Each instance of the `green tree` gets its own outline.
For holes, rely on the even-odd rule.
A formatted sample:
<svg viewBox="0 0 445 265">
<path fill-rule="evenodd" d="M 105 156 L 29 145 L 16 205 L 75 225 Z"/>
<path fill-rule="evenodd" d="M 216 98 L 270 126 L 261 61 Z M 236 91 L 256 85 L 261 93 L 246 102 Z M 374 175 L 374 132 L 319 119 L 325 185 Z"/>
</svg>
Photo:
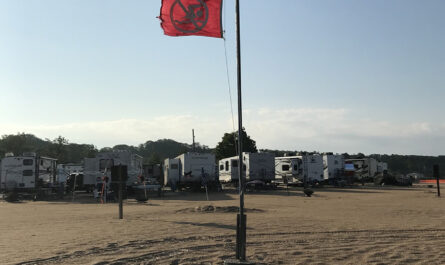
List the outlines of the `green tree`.
<svg viewBox="0 0 445 265">
<path fill-rule="evenodd" d="M 223 158 L 235 156 L 237 153 L 238 145 L 237 147 L 238 140 L 237 142 L 238 135 L 236 131 L 231 133 L 225 133 L 221 141 L 217 145 L 215 149 L 215 155 L 218 160 Z M 255 141 L 249 137 L 243 127 L 241 134 L 242 134 L 242 144 L 243 152 L 249 152 L 254 153 L 258 152 Z"/>
</svg>

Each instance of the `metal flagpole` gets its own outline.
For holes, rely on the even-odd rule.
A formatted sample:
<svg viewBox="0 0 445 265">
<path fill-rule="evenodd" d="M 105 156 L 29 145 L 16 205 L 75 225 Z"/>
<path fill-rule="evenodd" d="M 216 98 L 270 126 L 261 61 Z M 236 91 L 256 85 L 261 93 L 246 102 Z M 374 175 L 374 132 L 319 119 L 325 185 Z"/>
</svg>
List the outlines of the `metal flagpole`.
<svg viewBox="0 0 445 265">
<path fill-rule="evenodd" d="M 238 162 L 239 184 L 240 205 L 239 209 L 239 213 L 237 217 L 237 232 L 236 253 L 236 257 L 238 260 L 245 261 L 246 259 L 246 217 L 244 214 L 244 186 L 243 165 L 242 132 L 243 128 L 242 123 L 242 116 L 241 83 L 241 62 L 240 27 L 239 0 L 236 0 L 236 30 L 237 52 L 237 83 L 238 105 L 238 144 L 239 158 Z"/>
</svg>

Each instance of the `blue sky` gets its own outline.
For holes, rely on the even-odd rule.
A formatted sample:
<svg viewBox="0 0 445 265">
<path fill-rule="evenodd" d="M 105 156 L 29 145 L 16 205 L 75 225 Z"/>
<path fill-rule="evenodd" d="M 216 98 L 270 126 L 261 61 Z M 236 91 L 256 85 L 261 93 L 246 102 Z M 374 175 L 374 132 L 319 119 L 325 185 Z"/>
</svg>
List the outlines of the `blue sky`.
<svg viewBox="0 0 445 265">
<path fill-rule="evenodd" d="M 260 148 L 319 151 L 443 155 L 445 148 L 445 104 L 445 1 L 290 1 L 257 1 L 241 1 L 243 113 L 245 127 Z M 26 131 L 42 138 L 52 138 L 63 135 L 72 142 L 94 144 L 99 147 L 124 143 L 136 145 L 145 141 L 168 138 L 191 143 L 191 128 L 195 129 L 197 141 L 213 147 L 232 126 L 223 40 L 203 37 L 164 37 L 157 18 L 161 1 L 71 0 L 0 0 L 0 135 Z M 225 0 L 226 42 L 233 101 L 236 119 L 236 86 L 234 0 Z"/>
</svg>

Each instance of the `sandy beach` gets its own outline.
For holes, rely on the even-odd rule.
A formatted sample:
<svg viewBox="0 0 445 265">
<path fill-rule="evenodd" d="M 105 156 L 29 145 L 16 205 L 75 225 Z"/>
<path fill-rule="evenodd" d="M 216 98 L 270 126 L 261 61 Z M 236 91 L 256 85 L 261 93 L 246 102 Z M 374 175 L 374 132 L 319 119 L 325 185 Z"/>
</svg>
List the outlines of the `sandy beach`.
<svg viewBox="0 0 445 265">
<path fill-rule="evenodd" d="M 139 203 L 134 200 L 127 200 L 124 204 L 124 220 L 118 220 L 118 207 L 116 203 L 103 204 L 97 203 L 92 199 L 78 198 L 73 202 L 67 198 L 64 202 L 48 201 L 9 203 L 0 200 L 0 264 L 222 264 L 224 260 L 234 257 L 236 209 L 238 205 L 238 194 L 233 190 L 220 193 L 210 193 L 210 202 L 206 201 L 205 193 L 167 192 L 163 197 L 150 199 L 148 203 Z M 249 260 L 262 264 L 445 264 L 445 200 L 435 195 L 435 189 L 417 185 L 413 187 L 389 187 L 359 186 L 344 188 L 327 187 L 316 189 L 313 197 L 304 197 L 301 189 L 252 192 L 246 195 L 245 204 L 247 211 L 247 255 Z M 201 211 L 199 207 L 213 205 L 217 211 Z"/>
</svg>

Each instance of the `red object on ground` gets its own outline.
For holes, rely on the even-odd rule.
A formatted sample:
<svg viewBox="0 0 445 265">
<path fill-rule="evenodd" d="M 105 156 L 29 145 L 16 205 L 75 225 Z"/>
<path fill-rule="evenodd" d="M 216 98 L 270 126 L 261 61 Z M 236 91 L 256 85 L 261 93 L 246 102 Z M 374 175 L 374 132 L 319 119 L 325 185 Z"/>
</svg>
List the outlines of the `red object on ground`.
<svg viewBox="0 0 445 265">
<path fill-rule="evenodd" d="M 419 183 L 430 184 L 436 184 L 437 182 L 437 180 L 435 179 L 422 179 L 424 180 L 420 180 Z M 445 184 L 445 179 L 439 179 L 439 183 L 441 184 Z"/>
<path fill-rule="evenodd" d="M 159 18 L 165 35 L 174 36 L 187 36 L 192 35 L 214 37 L 219 38 L 223 38 L 222 29 L 222 20 L 221 16 L 222 8 L 222 0 L 162 0 L 161 10 Z"/>
</svg>

